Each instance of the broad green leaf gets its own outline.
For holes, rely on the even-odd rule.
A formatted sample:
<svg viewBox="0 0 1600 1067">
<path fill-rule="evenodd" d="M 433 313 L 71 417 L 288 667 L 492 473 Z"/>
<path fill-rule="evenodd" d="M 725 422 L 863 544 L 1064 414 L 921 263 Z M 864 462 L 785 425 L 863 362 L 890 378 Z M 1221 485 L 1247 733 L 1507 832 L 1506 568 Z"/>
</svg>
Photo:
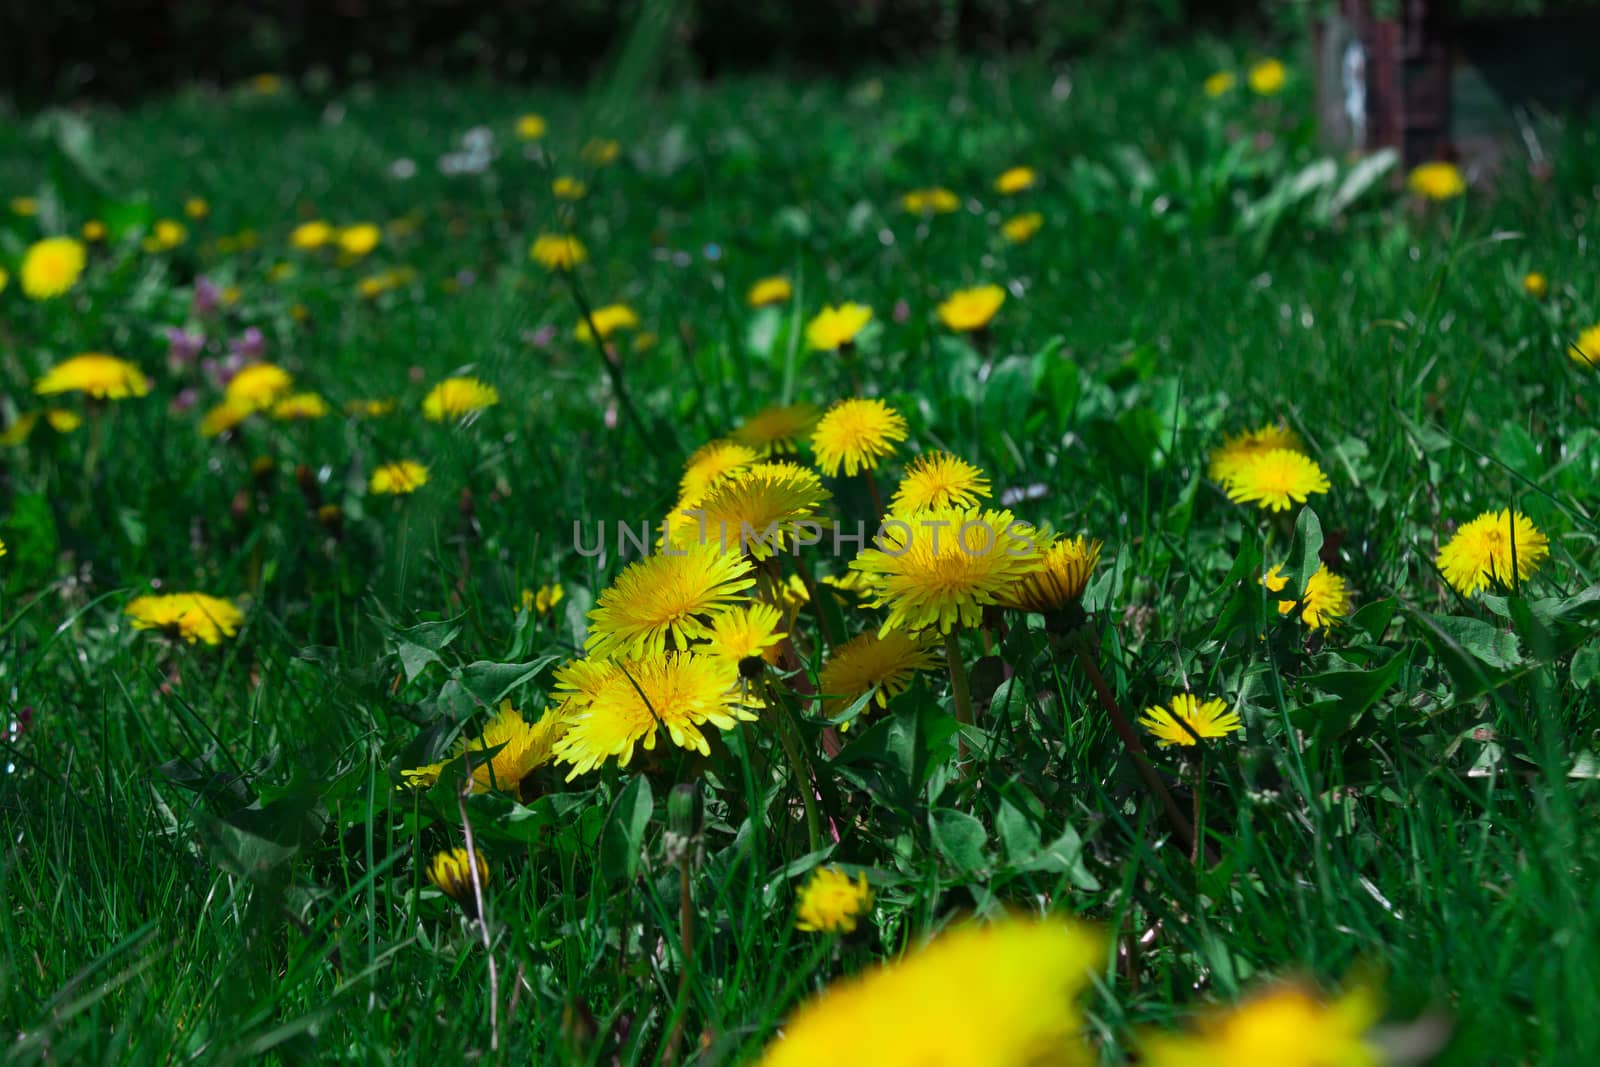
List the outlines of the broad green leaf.
<svg viewBox="0 0 1600 1067">
<path fill-rule="evenodd" d="M 653 795 L 648 778 L 641 773 L 632 776 L 619 794 L 609 813 L 601 835 L 599 864 L 602 875 L 613 884 L 631 881 L 636 875 L 642 858 L 644 835 L 653 810 Z"/>
</svg>

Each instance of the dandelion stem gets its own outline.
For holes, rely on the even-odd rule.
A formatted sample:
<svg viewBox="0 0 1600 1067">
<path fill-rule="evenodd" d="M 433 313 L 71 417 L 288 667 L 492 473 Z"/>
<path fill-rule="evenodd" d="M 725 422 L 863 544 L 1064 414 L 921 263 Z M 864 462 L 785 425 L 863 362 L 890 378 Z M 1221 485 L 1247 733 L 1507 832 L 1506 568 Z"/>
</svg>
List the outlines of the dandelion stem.
<svg viewBox="0 0 1600 1067">
<path fill-rule="evenodd" d="M 1127 750 L 1144 785 L 1160 803 L 1166 818 L 1186 849 L 1199 856 L 1199 842 L 1192 824 L 1167 789 L 1160 776 L 1146 756 L 1143 745 L 1129 721 L 1119 708 L 1107 682 L 1088 649 L 1079 644 L 1075 648 L 1078 659 L 1095 690 L 1102 707 Z"/>
<path fill-rule="evenodd" d="M 796 553 L 795 558 L 796 570 L 807 591 L 821 634 L 826 645 L 831 649 L 835 643 L 827 617 L 818 595 L 818 589 L 809 568 L 800 555 Z"/>
<path fill-rule="evenodd" d="M 798 731 L 788 700 L 769 684 L 769 694 L 773 702 L 779 705 L 782 711 L 775 731 L 791 768 L 795 786 L 801 795 L 806 819 L 809 851 L 816 852 L 821 848 L 821 818 L 817 807 L 813 780 L 814 770 L 805 758 L 796 735 Z"/>
<path fill-rule="evenodd" d="M 873 505 L 875 519 L 881 522 L 885 513 L 883 502 L 875 477 L 871 468 L 864 468 L 863 472 Z"/>
<path fill-rule="evenodd" d="M 478 866 L 478 853 L 475 847 L 474 835 L 467 808 L 466 798 L 474 783 L 469 749 L 465 754 L 466 762 L 465 775 L 457 797 L 467 852 L 467 867 L 472 888 L 475 907 L 474 919 L 479 930 L 488 965 L 489 981 L 489 1003 L 491 1034 L 491 1050 L 498 1050 L 498 972 L 485 913 L 482 883 Z"/>
<path fill-rule="evenodd" d="M 952 627 L 945 637 L 948 670 L 951 678 L 957 721 L 963 728 L 974 725 L 974 718 L 969 679 L 958 648 L 959 627 Z M 968 755 L 967 739 L 963 730 L 959 738 L 959 757 L 964 762 Z"/>
</svg>

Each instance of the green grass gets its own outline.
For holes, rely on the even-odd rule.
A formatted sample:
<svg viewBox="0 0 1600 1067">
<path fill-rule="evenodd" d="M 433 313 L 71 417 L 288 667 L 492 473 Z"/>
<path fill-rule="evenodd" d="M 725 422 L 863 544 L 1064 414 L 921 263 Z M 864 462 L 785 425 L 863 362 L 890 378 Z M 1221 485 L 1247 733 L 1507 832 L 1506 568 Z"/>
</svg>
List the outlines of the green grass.
<svg viewBox="0 0 1600 1067">
<path fill-rule="evenodd" d="M 745 81 L 628 98 L 626 108 L 534 89 L 428 83 L 260 98 L 194 93 L 131 108 L 0 122 L 0 194 L 41 196 L 41 216 L 0 221 L 0 373 L 7 416 L 33 408 L 28 382 L 67 354 L 102 349 L 135 361 L 157 380 L 151 396 L 109 405 L 77 433 L 0 452 L 0 678 L 8 707 L 33 709 L 31 726 L 0 753 L 0 1012 L 18 1061 L 654 1062 L 680 1016 L 695 1062 L 731 1062 L 755 1052 L 804 995 L 966 914 L 1048 905 L 1101 923 L 1120 946 L 1088 1006 L 1106 1063 L 1122 1061 L 1133 1033 L 1287 973 L 1334 984 L 1357 967 L 1380 969 L 1394 1021 L 1434 1012 L 1455 1024 L 1443 1063 L 1591 1063 L 1599 1049 L 1595 725 L 1596 379 L 1564 350 L 1599 315 L 1596 132 L 1538 128 L 1553 174 L 1537 183 L 1516 163 L 1457 203 L 1423 207 L 1315 149 L 1304 73 L 1276 100 L 1205 99 L 1199 79 L 1244 54 L 1210 45 L 1051 70 L 1025 62 L 947 61 L 846 85 Z M 495 874 L 489 893 L 502 1045 L 490 1051 L 488 956 L 452 904 L 426 888 L 422 860 L 460 838 L 454 797 L 394 788 L 427 740 L 505 693 L 531 715 L 546 701 L 555 664 L 581 646 L 585 612 L 619 567 L 572 551 L 573 522 L 658 520 L 673 502 L 683 458 L 766 403 L 848 396 L 849 371 L 799 340 L 806 316 L 843 299 L 875 307 L 856 371 L 910 420 L 912 437 L 883 479 L 915 451 L 944 447 L 985 467 L 999 491 L 1041 486 L 1017 511 L 1107 543 L 1087 604 L 1116 698 L 1131 712 L 1190 687 L 1234 703 L 1248 728 L 1195 762 L 1154 754 L 1185 808 L 1199 791 L 1212 862 L 1191 863 L 1146 795 L 1080 670 L 1033 626 L 1013 625 L 994 651 L 1014 672 L 978 717 L 973 775 L 956 773 L 950 684 L 935 673 L 851 732 L 830 769 L 841 839 L 826 859 L 867 872 L 879 895 L 870 929 L 840 945 L 792 929 L 795 879 L 818 862 L 770 720 L 725 734 L 705 760 L 672 749 L 568 782 L 546 767 L 528 804 L 484 794 L 466 806 Z M 1253 575 L 1292 552 L 1290 526 L 1230 503 L 1204 476 L 1206 454 L 1224 435 L 1281 417 L 1301 433 L 1333 484 L 1311 507 L 1361 610 L 1325 638 L 1277 616 Z M 189 321 L 195 274 L 240 287 L 239 301 L 199 325 L 218 341 L 258 326 L 270 358 L 333 403 L 393 395 L 395 415 L 285 425 L 259 419 L 221 443 L 195 432 L 215 393 L 197 370 L 169 371 L 163 328 Z M 631 426 L 594 349 L 573 341 L 575 293 L 526 259 L 532 236 L 560 225 L 547 183 L 558 172 L 590 182 L 574 224 L 592 256 L 573 278 L 587 303 L 629 302 L 657 343 L 621 361 L 643 427 Z M 1551 537 L 1550 563 L 1514 594 L 1465 600 L 1445 587 L 1432 560 L 1453 525 L 1506 505 L 1521 508 Z M 222 647 L 180 646 L 129 628 L 120 608 L 152 581 L 242 598 L 248 625 Z M 75 229 L 91 216 L 125 229 L 66 300 L 24 301 L 14 266 L 41 229 Z M 684 782 L 704 800 L 701 857 L 690 880 L 694 957 L 682 1001 L 678 872 L 664 857 L 667 796 Z M 305 218 L 415 222 L 352 268 L 286 247 L 289 229 Z M 939 328 L 932 307 L 954 287 L 989 280 L 1012 288 L 983 353 Z M 463 367 L 499 387 L 503 403 L 461 428 L 419 418 L 427 385 Z M 200 195 L 213 210 L 179 250 L 141 252 L 137 229 Z M 430 484 L 399 503 L 365 492 L 372 467 L 398 457 L 429 463 Z M 493 164 L 479 174 L 441 175 L 436 162 L 478 124 L 494 132 Z M 900 193 L 933 183 L 958 191 L 963 210 L 924 222 L 898 210 Z M 795 279 L 794 307 L 752 313 L 742 293 L 771 272 Z M 549 116 L 551 162 L 526 158 L 511 129 L 526 109 Z M 520 590 L 559 579 L 569 596 L 548 620 L 518 612 Z M 1028 162 L 1042 185 L 1009 205 L 990 190 L 1002 167 Z M 578 145 L 600 133 L 623 142 L 619 164 L 595 172 L 577 162 Z M 1021 247 L 998 237 L 1001 216 L 1040 210 L 1045 228 Z M 359 278 L 406 265 L 416 279 L 372 300 L 356 295 Z M 342 538 L 326 535 L 295 469 L 345 515 Z M 868 514 L 860 484 L 834 483 L 842 517 Z M 810 671 L 822 658 L 808 613 L 795 636 Z M 248 227 L 261 246 L 225 255 L 215 239 Z M 1552 279 L 1544 302 L 1520 288 L 1534 268 Z M 801 740 L 818 753 L 822 719 L 804 711 Z M 847 610 L 852 633 L 881 616 Z M 192 386 L 200 406 L 168 410 Z"/>
</svg>

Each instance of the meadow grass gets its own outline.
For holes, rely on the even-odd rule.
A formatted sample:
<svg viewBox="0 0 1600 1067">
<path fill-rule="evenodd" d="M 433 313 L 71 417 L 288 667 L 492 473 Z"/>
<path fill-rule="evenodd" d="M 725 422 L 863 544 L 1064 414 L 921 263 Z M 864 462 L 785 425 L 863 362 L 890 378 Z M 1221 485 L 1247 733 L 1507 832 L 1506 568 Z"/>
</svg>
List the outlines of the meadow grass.
<svg viewBox="0 0 1600 1067">
<path fill-rule="evenodd" d="M 156 379 L 150 396 L 89 407 L 84 427 L 0 451 L 0 667 L 12 726 L 0 762 L 0 1011 L 16 1061 L 657 1062 L 679 1029 L 679 1058 L 717 1064 L 755 1055 L 802 997 L 966 915 L 1046 907 L 1087 916 L 1114 940 L 1086 1008 L 1102 1062 L 1123 1062 L 1136 1034 L 1282 975 L 1376 975 L 1394 1020 L 1449 1019 L 1454 1035 L 1439 1063 L 1591 1063 L 1600 1050 L 1595 757 L 1595 376 L 1566 346 L 1599 318 L 1596 131 L 1529 125 L 1540 159 L 1442 204 L 1403 195 L 1377 165 L 1326 159 L 1315 145 L 1304 69 L 1279 96 L 1205 96 L 1199 83 L 1246 52 L 1209 45 L 1053 67 L 1030 61 L 949 60 L 841 83 L 751 79 L 627 98 L 462 83 L 183 94 L 138 105 L 0 121 L 0 192 L 39 197 L 39 214 L 0 221 L 0 371 L 8 420 L 39 407 L 29 382 L 73 352 L 116 352 Z M 549 698 L 554 667 L 582 647 L 588 610 L 625 561 L 575 552 L 572 524 L 660 522 L 689 453 L 765 405 L 851 396 L 857 380 L 906 415 L 912 434 L 880 479 L 917 451 L 941 448 L 981 465 L 1021 516 L 1106 543 L 1084 603 L 1109 686 L 1130 714 L 1187 690 L 1226 698 L 1245 731 L 1199 748 L 1150 752 L 1206 841 L 1198 861 L 1172 836 L 1077 664 L 1038 622 L 960 638 L 980 707 L 960 772 L 950 680 L 931 671 L 822 758 L 820 712 L 796 706 L 797 736 L 831 782 L 825 849 L 816 851 L 771 718 L 721 734 L 709 759 L 672 747 L 573 779 L 547 766 L 515 797 L 397 789 L 400 775 L 504 695 L 532 716 Z M 216 393 L 197 366 L 169 368 L 164 327 L 189 324 L 221 346 L 255 326 L 265 354 L 335 410 L 311 422 L 253 420 L 225 440 L 196 432 Z M 1332 487 L 1284 518 L 1231 502 L 1205 474 L 1223 435 L 1279 420 L 1298 431 Z M 1550 536 L 1550 559 L 1531 581 L 1467 599 L 1445 585 L 1434 558 L 1457 524 L 1511 506 Z M 152 584 L 239 598 L 246 625 L 216 648 L 132 630 L 122 607 Z M 839 940 L 794 929 L 794 886 L 823 860 L 868 873 L 877 904 L 858 934 Z M 25 301 L 15 265 L 40 232 L 72 232 L 93 217 L 114 230 L 68 297 Z M 1319 552 L 1351 585 L 1357 611 L 1328 630 L 1282 616 L 1256 579 L 1265 564 L 1314 568 Z M 494 871 L 487 891 L 492 947 L 424 877 L 428 855 L 458 842 L 463 809 Z M 288 246 L 291 228 L 311 218 L 386 226 L 380 246 L 354 264 Z M 806 349 L 802 327 L 817 308 L 849 299 L 876 309 L 852 359 Z M 495 384 L 501 401 L 460 426 L 420 417 L 428 386 L 457 372 Z M 988 281 L 1011 295 L 981 339 L 943 330 L 932 310 L 951 290 Z M 621 300 L 638 311 L 641 329 L 617 341 L 617 374 L 573 332 L 588 309 Z M 701 805 L 686 884 L 667 836 L 669 793 L 687 782 Z M 528 261 L 529 243 L 569 222 L 591 254 L 569 277 Z M 175 249 L 145 251 L 140 235 L 198 195 L 210 208 Z M 429 484 L 403 498 L 368 492 L 373 467 L 400 458 L 428 464 Z M 936 184 L 959 194 L 956 213 L 914 217 L 899 197 Z M 770 273 L 793 279 L 793 301 L 753 311 L 745 289 Z M 808 676 L 826 659 L 820 625 L 807 613 L 794 634 Z M 991 185 L 1013 163 L 1038 168 L 1037 188 L 1003 199 Z M 860 479 L 830 479 L 842 517 L 871 513 Z M 521 609 L 521 592 L 557 581 L 567 595 L 548 615 Z M 1044 217 L 1031 241 L 1008 243 L 999 221 L 1030 210 Z M 584 164 L 578 149 L 599 135 L 621 142 L 613 166 Z M 192 309 L 197 276 L 233 293 L 204 317 Z M 589 185 L 568 216 L 548 190 L 565 173 Z M 536 150 L 513 132 L 529 110 L 550 122 Z M 392 414 L 345 418 L 346 402 L 393 397 Z M 851 604 L 830 619 L 856 633 L 882 616 Z M 361 279 L 409 269 L 374 297 Z M 1542 300 L 1522 288 L 1535 269 L 1550 279 Z M 339 506 L 338 534 L 313 505 Z"/>
</svg>

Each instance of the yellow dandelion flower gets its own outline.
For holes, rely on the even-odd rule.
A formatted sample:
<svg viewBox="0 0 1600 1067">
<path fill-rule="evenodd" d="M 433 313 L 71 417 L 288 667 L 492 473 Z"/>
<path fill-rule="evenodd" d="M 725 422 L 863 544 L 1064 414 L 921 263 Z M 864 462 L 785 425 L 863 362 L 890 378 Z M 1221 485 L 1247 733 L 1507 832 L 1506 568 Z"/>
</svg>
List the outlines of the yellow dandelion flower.
<svg viewBox="0 0 1600 1067">
<path fill-rule="evenodd" d="M 587 185 L 577 178 L 569 176 L 559 176 L 552 181 L 552 193 L 558 199 L 569 201 L 577 201 L 583 199 L 587 192 Z"/>
<path fill-rule="evenodd" d="M 369 481 L 369 492 L 382 495 L 408 495 L 427 483 L 429 474 L 426 465 L 410 460 L 402 460 L 381 465 L 373 471 Z"/>
<path fill-rule="evenodd" d="M 1226 438 L 1224 443 L 1210 452 L 1207 474 L 1211 479 L 1226 488 L 1244 464 L 1264 453 L 1280 449 L 1303 453 L 1304 447 L 1298 435 L 1282 424 L 1270 424 Z"/>
<path fill-rule="evenodd" d="M 620 153 L 620 143 L 613 139 L 596 138 L 590 140 L 584 144 L 580 151 L 580 158 L 589 165 L 598 167 L 608 165 L 616 161 Z"/>
<path fill-rule="evenodd" d="M 858 398 L 836 402 L 820 419 L 812 433 L 811 442 L 819 470 L 831 477 L 837 477 L 841 468 L 848 477 L 860 471 L 874 469 L 882 459 L 893 453 L 895 443 L 906 439 L 908 431 L 904 417 L 881 400 Z"/>
<path fill-rule="evenodd" d="M 1549 539 L 1522 513 L 1503 509 L 1483 513 L 1459 528 L 1449 542 L 1440 549 L 1435 561 L 1447 582 L 1464 596 L 1472 596 L 1491 585 L 1502 588 L 1512 587 L 1513 569 L 1518 582 L 1527 581 L 1549 557 Z"/>
<path fill-rule="evenodd" d="M 303 250 L 314 250 L 325 246 L 335 239 L 336 231 L 332 225 L 323 220 L 312 220 L 296 226 L 290 235 L 290 242 L 293 247 Z"/>
<path fill-rule="evenodd" d="M 928 636 L 895 629 L 881 635 L 870 629 L 834 649 L 820 672 L 818 680 L 824 716 L 835 720 L 869 691 L 874 695 L 868 706 L 887 708 L 889 701 L 907 690 L 918 670 L 938 670 L 941 663 Z M 848 730 L 854 721 L 841 724 L 841 730 Z"/>
<path fill-rule="evenodd" d="M 9 202 L 9 207 L 12 213 L 20 217 L 33 217 L 38 214 L 40 207 L 38 198 L 27 196 L 13 197 Z"/>
<path fill-rule="evenodd" d="M 105 224 L 99 220 L 88 220 L 81 229 L 82 238 L 91 242 L 98 242 L 104 240 L 107 232 Z"/>
<path fill-rule="evenodd" d="M 1242 722 L 1236 712 L 1228 711 L 1226 702 L 1218 697 L 1202 701 L 1189 693 L 1179 693 L 1171 699 L 1169 707 L 1149 707 L 1139 719 L 1139 723 L 1155 736 L 1160 747 L 1181 746 L 1195 746 L 1195 735 L 1204 739 L 1221 738 L 1242 729 Z"/>
<path fill-rule="evenodd" d="M 549 614 L 565 597 L 564 587 L 559 583 L 541 585 L 536 592 L 532 590 L 523 590 L 523 609 L 531 611 L 542 617 Z"/>
<path fill-rule="evenodd" d="M 1279 615 L 1287 615 L 1302 606 L 1302 620 L 1313 630 L 1332 625 L 1348 615 L 1352 607 L 1345 580 L 1332 572 L 1323 563 L 1308 580 L 1303 601 L 1278 600 Z M 1281 592 L 1287 584 L 1287 577 L 1281 574 L 1282 564 L 1277 564 L 1264 574 L 1260 582 L 1271 592 Z"/>
<path fill-rule="evenodd" d="M 45 300 L 61 296 L 72 288 L 83 273 L 87 260 L 86 250 L 83 244 L 74 238 L 59 236 L 44 239 L 34 243 L 26 250 L 20 269 L 20 283 L 24 295 L 31 300 Z"/>
<path fill-rule="evenodd" d="M 999 603 L 1009 588 L 1035 567 L 1042 550 L 1037 529 L 1017 521 L 1010 511 L 969 508 L 948 508 L 886 519 L 873 547 L 862 551 L 849 565 L 871 579 L 873 598 L 867 606 L 890 608 L 881 634 L 897 628 L 916 630 L 933 627 L 948 633 L 954 625 L 977 626 L 984 606 Z"/>
<path fill-rule="evenodd" d="M 270 408 L 276 401 L 290 392 L 293 384 L 292 377 L 280 367 L 269 363 L 255 363 L 242 368 L 228 383 L 224 390 L 224 397 L 226 402 L 258 410 Z"/>
<path fill-rule="evenodd" d="M 284 88 L 283 80 L 279 75 L 271 73 L 260 73 L 251 77 L 247 83 L 251 91 L 258 95 L 265 96 L 278 95 Z"/>
<path fill-rule="evenodd" d="M 224 637 L 232 638 L 243 623 L 243 615 L 232 601 L 200 593 L 187 592 L 170 594 L 139 596 L 130 601 L 124 609 L 136 630 L 156 629 L 192 644 L 199 641 L 212 646 L 218 645 Z"/>
<path fill-rule="evenodd" d="M 957 291 L 939 305 L 937 310 L 940 321 L 948 328 L 957 332 L 969 332 L 985 328 L 1006 300 L 1006 291 L 999 286 L 993 284 Z"/>
<path fill-rule="evenodd" d="M 770 276 L 758 280 L 750 288 L 747 294 L 747 303 L 752 307 L 762 307 L 785 302 L 792 298 L 792 284 L 786 276 Z"/>
<path fill-rule="evenodd" d="M 435 384 L 423 401 L 423 413 L 428 420 L 436 422 L 459 419 L 497 404 L 500 398 L 497 390 L 474 377 L 452 377 Z"/>
<path fill-rule="evenodd" d="M 1217 98 L 1229 92 L 1235 87 L 1237 80 L 1235 74 L 1229 71 L 1218 71 L 1208 76 L 1203 83 L 1203 88 L 1205 95 L 1211 98 Z"/>
<path fill-rule="evenodd" d="M 1541 300 L 1545 298 L 1548 292 L 1549 285 L 1547 277 L 1543 273 L 1537 272 L 1529 272 L 1524 276 L 1522 284 L 1525 294 L 1536 300 Z"/>
<path fill-rule="evenodd" d="M 1079 538 L 1053 537 L 1034 565 L 1007 591 L 1002 600 L 1004 606 L 1023 611 L 1047 615 L 1066 610 L 1081 601 L 1102 549 L 1102 542 Z"/>
<path fill-rule="evenodd" d="M 739 470 L 707 490 L 702 500 L 676 513 L 670 527 L 674 545 L 711 545 L 720 551 L 746 553 L 753 559 L 762 560 L 796 542 L 799 524 L 813 521 L 820 506 L 831 497 L 814 471 L 786 462 L 764 462 Z"/>
<path fill-rule="evenodd" d="M 371 223 L 360 223 L 339 229 L 337 236 L 337 243 L 341 252 L 350 257 L 363 257 L 375 249 L 381 241 L 382 231 L 378 225 Z"/>
<path fill-rule="evenodd" d="M 908 466 L 891 503 L 890 510 L 896 514 L 913 514 L 923 511 L 954 506 L 970 507 L 991 495 L 990 483 L 980 468 L 948 453 L 936 451 L 918 455 Z"/>
<path fill-rule="evenodd" d="M 619 661 L 586 706 L 569 709 L 571 725 L 555 747 L 556 760 L 572 765 L 567 780 L 592 770 L 614 756 L 620 766 L 628 766 L 637 747 L 654 750 L 659 730 L 664 729 L 674 746 L 708 755 L 711 749 L 702 728 L 708 725 L 730 731 L 741 721 L 756 721 L 756 702 L 739 694 L 740 684 L 737 666 L 716 658 L 679 652 L 644 660 Z"/>
<path fill-rule="evenodd" d="M 9 273 L 2 267 L 0 267 L 0 292 L 4 292 L 9 282 Z"/>
<path fill-rule="evenodd" d="M 755 449 L 731 440 L 714 440 L 696 450 L 687 460 L 680 484 L 680 507 L 696 505 L 710 489 L 734 474 L 758 462 L 761 457 Z"/>
<path fill-rule="evenodd" d="M 806 330 L 807 343 L 811 349 L 821 351 L 832 350 L 853 342 L 859 333 L 874 318 L 871 307 L 854 303 L 846 303 L 838 306 L 826 306 L 807 323 Z"/>
<path fill-rule="evenodd" d="M 474 850 L 470 858 L 466 848 L 455 848 L 434 855 L 428 865 L 427 876 L 430 883 L 457 902 L 470 910 L 476 908 L 476 894 L 474 890 L 473 869 L 476 868 L 478 890 L 486 887 L 490 880 L 490 868 L 481 851 Z"/>
<path fill-rule="evenodd" d="M 948 189 L 940 186 L 910 191 L 902 196 L 901 201 L 902 206 L 908 213 L 920 215 L 947 214 L 957 211 L 960 205 L 959 197 Z"/>
<path fill-rule="evenodd" d="M 1316 462 L 1301 453 L 1285 449 L 1274 449 L 1250 458 L 1240 465 L 1226 486 L 1227 496 L 1236 503 L 1257 503 L 1261 508 L 1285 512 L 1294 503 L 1304 503 L 1310 494 L 1322 494 L 1329 491 L 1328 479 Z"/>
<path fill-rule="evenodd" d="M 619 329 L 637 329 L 640 324 L 639 317 L 629 305 L 616 303 L 597 308 L 592 311 L 590 317 L 593 321 L 593 331 L 588 319 L 580 320 L 575 329 L 574 333 L 577 339 L 586 343 L 591 343 L 596 330 L 602 340 L 608 339 Z"/>
<path fill-rule="evenodd" d="M 812 431 L 820 417 L 820 411 L 815 405 L 803 403 L 791 405 L 766 407 L 748 416 L 731 434 L 734 439 L 764 455 L 797 452 L 799 442 Z"/>
<path fill-rule="evenodd" d="M 535 140 L 545 136 L 547 129 L 546 120 L 540 115 L 536 113 L 527 113 L 518 118 L 516 124 L 516 133 L 519 139 L 526 140 Z"/>
<path fill-rule="evenodd" d="M 184 243 L 188 237 L 188 229 L 181 223 L 172 219 L 160 219 L 154 223 L 146 248 L 153 251 L 163 251 L 173 249 Z"/>
<path fill-rule="evenodd" d="M 554 746 L 564 735 L 570 724 L 564 715 L 547 712 L 538 722 L 529 724 L 506 699 L 478 736 L 458 738 L 448 760 L 402 771 L 402 777 L 406 785 L 421 787 L 434 785 L 449 764 L 465 759 L 471 764 L 472 793 L 495 791 L 516 793 L 524 780 L 536 770 L 551 763 L 554 758 Z"/>
<path fill-rule="evenodd" d="M 1274 95 L 1282 90 L 1287 80 L 1287 72 L 1283 63 L 1276 59 L 1265 59 L 1252 65 L 1248 71 L 1247 78 L 1251 90 L 1258 95 Z"/>
<path fill-rule="evenodd" d="M 208 217 L 210 213 L 210 206 L 207 200 L 201 197 L 191 197 L 185 200 L 184 209 L 185 215 L 192 220 L 199 221 Z"/>
<path fill-rule="evenodd" d="M 552 271 L 567 271 L 588 259 L 587 247 L 574 235 L 540 234 L 530 247 L 530 258 Z"/>
<path fill-rule="evenodd" d="M 326 416 L 331 411 L 326 401 L 319 394 L 308 392 L 287 395 L 276 401 L 270 409 L 270 414 L 273 419 L 281 421 L 295 421 L 319 419 Z"/>
<path fill-rule="evenodd" d="M 29 412 L 19 415 L 13 423 L 0 433 L 0 446 L 15 447 L 25 442 L 41 420 L 55 433 L 65 435 L 78 429 L 82 423 L 82 415 L 66 409 L 51 408 L 40 412 Z"/>
<path fill-rule="evenodd" d="M 771 662 L 775 659 L 777 647 L 786 633 L 780 629 L 783 617 L 777 607 L 760 602 L 737 606 L 719 613 L 712 620 L 708 642 L 696 652 L 728 662 L 746 672 L 763 662 Z"/>
<path fill-rule="evenodd" d="M 372 418 L 379 417 L 392 413 L 397 408 L 397 402 L 392 398 L 368 398 L 352 400 L 346 403 L 344 410 L 349 415 Z"/>
<path fill-rule="evenodd" d="M 874 897 L 863 872 L 854 880 L 836 867 L 819 867 L 813 871 L 809 879 L 799 890 L 796 908 L 797 916 L 796 926 L 800 931 L 827 933 L 850 933 L 856 930 L 860 919 L 871 911 Z"/>
<path fill-rule="evenodd" d="M 1586 366 L 1600 366 L 1600 323 L 1587 328 L 1580 333 L 1576 342 L 1568 348 L 1568 355 L 1573 361 Z"/>
<path fill-rule="evenodd" d="M 998 176 L 994 184 L 995 190 L 1002 195 L 1014 195 L 1033 188 L 1037 182 L 1036 170 L 1028 166 L 1016 166 L 1008 169 Z"/>
<path fill-rule="evenodd" d="M 658 656 L 669 647 L 684 650 L 690 641 L 708 636 L 708 618 L 718 611 L 747 598 L 746 591 L 755 585 L 751 563 L 736 553 L 722 553 L 714 543 L 656 554 L 630 564 L 603 593 L 589 615 L 592 628 L 585 647 L 595 657 Z"/>
<path fill-rule="evenodd" d="M 1459 169 L 1452 162 L 1436 161 L 1422 164 L 1412 170 L 1407 179 L 1407 186 L 1415 194 L 1428 200 L 1441 201 L 1458 197 L 1466 192 L 1466 183 Z"/>
<path fill-rule="evenodd" d="M 1271 1065 L 1275 1067 L 1379 1067 L 1388 1060 L 1365 1036 L 1381 1018 L 1381 1006 L 1374 990 L 1359 986 L 1330 1001 L 1305 984 L 1287 981 L 1264 989 L 1237 1005 L 1201 1016 L 1189 1033 L 1148 1034 L 1140 1042 L 1140 1063 L 1149 1067 L 1240 1067 L 1244 1065 Z"/>
<path fill-rule="evenodd" d="M 218 436 L 236 428 L 258 409 L 255 405 L 247 402 L 226 399 L 209 410 L 202 418 L 199 429 L 201 435 L 208 438 Z"/>
<path fill-rule="evenodd" d="M 856 1064 L 883 1067 L 1091 1067 L 1100 1057 L 1083 1036 L 1085 1019 L 1076 1002 L 1090 987 L 1105 955 L 1103 938 L 1088 927 L 1055 918 L 1011 918 L 987 926 L 968 924 L 946 932 L 926 946 L 856 976 L 837 981 L 798 1009 L 758 1062 L 759 1067 L 815 1067 L 819 1064 Z"/>
<path fill-rule="evenodd" d="M 147 396 L 152 383 L 134 364 L 111 355 L 100 353 L 84 353 L 72 357 L 54 366 L 36 381 L 33 392 L 38 395 L 55 395 L 68 392 L 81 392 L 94 399 L 118 399 Z"/>
<path fill-rule="evenodd" d="M 1029 212 L 1012 217 L 1001 225 L 1002 235 L 1010 242 L 1014 244 L 1026 243 L 1043 227 L 1044 218 L 1040 212 Z"/>
</svg>

